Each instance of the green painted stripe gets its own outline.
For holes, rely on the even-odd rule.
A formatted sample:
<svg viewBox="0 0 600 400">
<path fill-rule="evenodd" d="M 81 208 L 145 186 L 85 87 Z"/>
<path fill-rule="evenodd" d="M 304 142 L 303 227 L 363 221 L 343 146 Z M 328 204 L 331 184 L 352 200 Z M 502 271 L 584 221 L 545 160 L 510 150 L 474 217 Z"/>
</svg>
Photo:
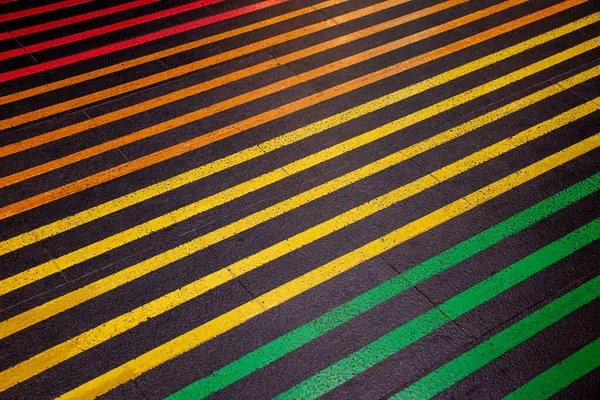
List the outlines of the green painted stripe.
<svg viewBox="0 0 600 400">
<path fill-rule="evenodd" d="M 424 262 L 396 277 L 383 283 L 311 321 L 251 352 L 205 377 L 198 380 L 170 396 L 170 400 L 181 400 L 191 398 L 203 398 L 230 385 L 257 370 L 273 362 L 355 317 L 382 303 L 412 286 L 484 250 L 506 238 L 526 228 L 548 216 L 597 191 L 600 186 L 600 172 L 552 196 Z"/>
<path fill-rule="evenodd" d="M 444 365 L 390 398 L 394 400 L 409 399 L 429 399 L 510 350 L 566 316 L 572 312 L 600 296 L 600 276 L 598 276 L 514 324 L 467 352 Z M 598 229 L 597 225 L 594 229 Z"/>
<path fill-rule="evenodd" d="M 600 366 L 600 337 L 578 351 L 533 379 L 512 393 L 505 397 L 505 400 L 546 399 L 560 391 L 572 383 Z"/>
<path fill-rule="evenodd" d="M 332 390 L 353 377 L 378 363 L 431 332 L 443 324 L 464 314 L 540 271 L 587 245 L 600 237 L 600 217 L 593 221 L 564 236 L 455 296 L 426 313 L 397 328 L 346 357 L 324 369 L 276 397 L 277 400 L 292 399 L 314 399 Z M 425 383 L 418 382 L 415 387 L 398 398 L 429 398 L 464 377 L 470 369 L 464 368 L 461 362 L 457 368 L 443 367 L 441 372 L 436 372 L 424 379 Z M 479 365 L 484 360 L 476 358 L 470 359 L 472 365 Z M 443 379 L 439 378 L 439 373 Z"/>
</svg>

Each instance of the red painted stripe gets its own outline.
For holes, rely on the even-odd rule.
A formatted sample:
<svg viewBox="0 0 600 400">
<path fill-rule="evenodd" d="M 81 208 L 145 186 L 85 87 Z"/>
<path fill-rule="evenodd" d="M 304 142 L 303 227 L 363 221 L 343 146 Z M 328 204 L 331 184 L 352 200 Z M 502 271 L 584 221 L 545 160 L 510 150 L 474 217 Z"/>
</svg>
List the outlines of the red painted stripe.
<svg viewBox="0 0 600 400">
<path fill-rule="evenodd" d="M 288 1 L 289 0 L 266 0 L 266 1 L 226 12 L 201 19 L 134 38 L 69 56 L 31 66 L 18 69 L 0 74 L 0 82 L 3 82 L 27 76 L 94 58 L 121 50 L 133 47 L 156 40 L 222 21 Z M 220 2 L 224 0 L 211 0 L 214 2 Z"/>
<path fill-rule="evenodd" d="M 7 40 L 12 38 L 11 34 L 6 32 L 4 33 L 0 33 L 0 40 Z"/>
<path fill-rule="evenodd" d="M 19 0 L 0 0 L 0 5 L 5 4 L 6 4 L 18 1 Z"/>
<path fill-rule="evenodd" d="M 22 48 L 15 48 L 17 49 L 7 50 L 9 51 L 0 52 L 0 60 L 1 60 L 18 57 L 21 56 L 29 54 Z"/>
<path fill-rule="evenodd" d="M 100 17 L 109 15 L 146 5 L 160 1 L 161 0 L 137 0 L 132 2 L 95 11 L 90 12 L 83 14 L 41 24 L 11 31 L 9 37 L 20 37 L 35 33 L 57 28 Z M 0 40 L 2 39 L 2 35 L 0 35 Z"/>
<path fill-rule="evenodd" d="M 102 35 L 142 24 L 161 19 L 198 9 L 223 0 L 199 0 L 187 4 L 158 12 L 115 23 L 94 29 L 74 34 L 48 41 L 28 46 L 24 46 L 26 50 L 31 53 L 48 49 Z"/>
<path fill-rule="evenodd" d="M 16 12 L 0 15 L 0 22 L 4 22 L 17 19 L 39 14 L 47 12 L 61 9 L 81 4 L 88 3 L 94 0 L 64 0 L 64 1 L 43 6 L 33 8 Z"/>
</svg>

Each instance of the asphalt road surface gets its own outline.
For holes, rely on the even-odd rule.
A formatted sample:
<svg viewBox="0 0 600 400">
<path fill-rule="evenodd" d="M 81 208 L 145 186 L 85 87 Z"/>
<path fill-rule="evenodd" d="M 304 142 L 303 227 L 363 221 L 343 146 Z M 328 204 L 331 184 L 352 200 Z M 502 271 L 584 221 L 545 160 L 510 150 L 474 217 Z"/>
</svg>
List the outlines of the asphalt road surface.
<svg viewBox="0 0 600 400">
<path fill-rule="evenodd" d="M 0 399 L 268 399 L 599 399 L 600 391 L 600 0 L 0 0 Z"/>
</svg>

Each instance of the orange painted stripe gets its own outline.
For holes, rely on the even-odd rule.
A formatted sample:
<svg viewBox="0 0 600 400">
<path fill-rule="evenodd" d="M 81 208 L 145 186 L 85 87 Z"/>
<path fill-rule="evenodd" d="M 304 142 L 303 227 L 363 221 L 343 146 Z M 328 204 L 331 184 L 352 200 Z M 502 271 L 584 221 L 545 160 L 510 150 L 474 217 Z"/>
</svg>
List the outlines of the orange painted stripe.
<svg viewBox="0 0 600 400">
<path fill-rule="evenodd" d="M 82 191 L 86 189 L 170 159 L 207 145 L 232 136 L 249 129 L 349 92 L 456 52 L 542 19 L 587 1 L 588 0 L 571 0 L 560 3 L 548 8 L 498 26 L 464 39 L 407 60 L 307 97 L 273 109 L 168 148 L 152 153 L 132 161 L 81 179 L 60 187 L 0 208 L 0 218 L 6 218 Z M 184 116 L 152 127 L 147 130 L 164 129 L 166 124 L 171 128 L 184 124 Z"/>
<path fill-rule="evenodd" d="M 450 0 L 347 35 L 342 36 L 244 69 L 131 106 L 85 121 L 0 148 L 0 157 L 6 156 L 61 139 L 91 128 L 100 126 L 180 100 L 256 74 L 318 53 L 386 30 L 469 1 L 470 0 Z M 185 123 L 190 123 L 206 117 L 232 108 L 347 67 L 454 28 L 473 19 L 463 17 L 433 28 L 352 56 L 305 73 L 287 78 L 269 85 L 206 107 L 181 117 Z M 164 129 L 145 130 L 146 136 L 140 135 L 139 131 L 102 144 L 26 170 L 0 180 L 0 188 L 14 184 L 18 182 L 82 160 L 101 153 L 112 150 L 137 140 L 161 133 L 179 124 L 174 125 L 166 120 Z M 528 0 L 508 0 L 496 6 L 491 11 L 498 12 Z M 480 17 L 488 15 L 487 11 L 477 13 Z"/>
</svg>

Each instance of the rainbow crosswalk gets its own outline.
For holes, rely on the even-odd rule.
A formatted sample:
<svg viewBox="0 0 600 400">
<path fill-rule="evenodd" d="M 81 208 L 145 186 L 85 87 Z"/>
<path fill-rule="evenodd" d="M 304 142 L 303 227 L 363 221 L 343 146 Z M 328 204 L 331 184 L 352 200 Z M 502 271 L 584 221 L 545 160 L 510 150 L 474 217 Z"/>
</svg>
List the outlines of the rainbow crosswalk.
<svg viewBox="0 0 600 400">
<path fill-rule="evenodd" d="M 19 0 L 0 2 L 0 262 L 0 398 L 125 398 L 130 399 L 265 398 L 288 399 L 339 398 L 393 399 L 456 398 L 595 398 L 600 388 L 598 310 L 600 298 L 600 5 L 592 0 L 294 0 L 60 1 Z"/>
</svg>

